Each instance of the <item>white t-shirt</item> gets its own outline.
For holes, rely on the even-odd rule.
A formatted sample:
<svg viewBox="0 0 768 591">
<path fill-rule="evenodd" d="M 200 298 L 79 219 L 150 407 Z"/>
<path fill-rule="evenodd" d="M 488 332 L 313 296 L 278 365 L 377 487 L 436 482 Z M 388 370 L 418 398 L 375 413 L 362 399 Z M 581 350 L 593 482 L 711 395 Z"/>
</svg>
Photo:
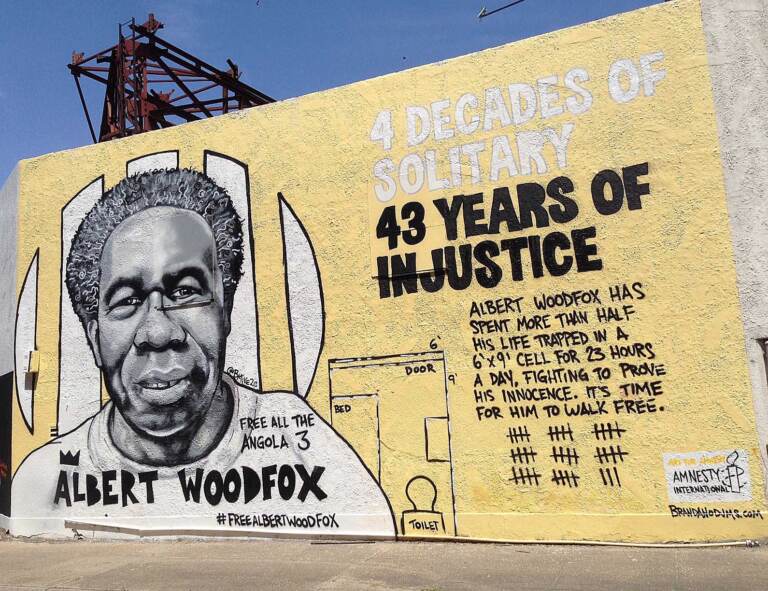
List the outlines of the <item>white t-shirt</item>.
<svg viewBox="0 0 768 591">
<path fill-rule="evenodd" d="M 71 534 L 64 520 L 136 530 L 144 534 L 175 532 L 194 534 L 214 530 L 370 536 L 394 536 L 394 524 L 390 507 L 382 490 L 350 446 L 299 396 L 286 392 L 258 393 L 223 376 L 234 397 L 233 417 L 220 443 L 205 457 L 190 464 L 162 467 L 143 465 L 126 458 L 113 444 L 108 427 L 114 407 L 111 402 L 76 429 L 42 446 L 26 458 L 12 481 L 11 530 L 12 535 Z"/>
</svg>

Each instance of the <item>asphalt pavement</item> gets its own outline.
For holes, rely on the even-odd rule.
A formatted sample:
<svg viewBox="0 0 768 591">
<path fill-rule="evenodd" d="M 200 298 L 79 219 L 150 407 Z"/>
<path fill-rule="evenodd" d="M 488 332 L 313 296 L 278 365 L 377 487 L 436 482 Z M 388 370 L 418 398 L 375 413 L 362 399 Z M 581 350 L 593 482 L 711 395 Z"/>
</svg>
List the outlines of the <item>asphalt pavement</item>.
<svg viewBox="0 0 768 591">
<path fill-rule="evenodd" d="M 87 540 L 52 542 L 5 539 L 0 540 L 0 589 L 41 590 L 221 590 L 250 589 L 303 590 L 392 590 L 425 591 L 462 590 L 569 590 L 724 590 L 731 591 L 768 589 L 768 547 L 652 548 L 589 546 L 520 545 L 431 542 L 390 542 L 358 543 L 275 540 L 203 541 L 178 540 L 110 542 Z"/>
</svg>

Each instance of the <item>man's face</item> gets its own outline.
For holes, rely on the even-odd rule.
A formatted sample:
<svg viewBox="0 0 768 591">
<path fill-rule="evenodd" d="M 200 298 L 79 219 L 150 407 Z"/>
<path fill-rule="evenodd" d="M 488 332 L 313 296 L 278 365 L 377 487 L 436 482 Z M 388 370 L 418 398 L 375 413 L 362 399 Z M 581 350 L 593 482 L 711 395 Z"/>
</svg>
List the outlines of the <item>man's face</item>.
<svg viewBox="0 0 768 591">
<path fill-rule="evenodd" d="M 218 388 L 229 330 L 229 314 L 224 300 L 223 285 L 216 259 L 215 242 L 210 228 L 202 217 L 190 211 L 169 207 L 155 207 L 131 216 L 116 228 L 106 243 L 102 252 L 98 320 L 89 321 L 87 332 L 98 364 L 103 370 L 110 396 L 119 411 L 134 430 L 158 438 L 172 436 L 194 426 L 204 417 Z"/>
</svg>

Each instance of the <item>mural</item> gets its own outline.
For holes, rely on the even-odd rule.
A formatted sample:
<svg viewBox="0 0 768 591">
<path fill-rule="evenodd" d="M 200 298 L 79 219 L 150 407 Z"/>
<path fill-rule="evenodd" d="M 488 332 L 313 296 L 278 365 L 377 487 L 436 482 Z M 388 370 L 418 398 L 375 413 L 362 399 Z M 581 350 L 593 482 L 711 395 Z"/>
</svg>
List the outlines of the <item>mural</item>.
<svg viewBox="0 0 768 591">
<path fill-rule="evenodd" d="M 94 415 L 27 457 L 14 476 L 12 505 L 14 518 L 29 524 L 24 530 L 34 534 L 70 519 L 129 525 L 153 515 L 163 516 L 166 527 L 203 527 L 257 524 L 263 527 L 387 535 L 393 533 L 392 516 L 384 494 L 348 444 L 294 392 L 260 392 L 252 374 L 231 366 L 227 355 L 235 296 L 247 259 L 241 218 L 227 192 L 204 174 L 190 169 L 158 169 L 129 176 L 98 199 L 82 220 L 74 236 L 66 263 L 66 288 L 110 400 Z M 308 325 L 314 356 L 301 355 L 297 374 L 312 375 L 319 354 L 316 333 L 322 331 L 321 308 L 317 317 L 297 325 Z M 253 514 L 254 501 L 270 513 Z M 304 395 L 309 384 L 302 379 Z M 288 264 L 289 290 L 292 269 Z"/>
<path fill-rule="evenodd" d="M 699 3 L 681 0 L 469 56 L 273 105 L 29 161 L 20 168 L 12 355 L 0 380 L 0 510 L 13 535 L 72 535 L 73 530 L 101 535 L 314 535 L 362 538 L 465 538 L 495 540 L 722 540 L 766 535 L 766 502 L 737 279 Z"/>
</svg>

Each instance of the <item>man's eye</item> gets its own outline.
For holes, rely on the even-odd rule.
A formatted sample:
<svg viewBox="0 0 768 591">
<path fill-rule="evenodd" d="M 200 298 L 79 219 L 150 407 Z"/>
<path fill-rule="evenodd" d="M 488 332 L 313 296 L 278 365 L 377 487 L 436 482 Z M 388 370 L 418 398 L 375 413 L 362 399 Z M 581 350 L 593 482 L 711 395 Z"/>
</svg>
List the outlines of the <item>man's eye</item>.
<svg viewBox="0 0 768 591">
<path fill-rule="evenodd" d="M 109 307 L 109 312 L 114 311 L 121 314 L 132 313 L 135 308 L 139 307 L 142 303 L 141 297 L 135 296 L 128 296 L 119 300 Z"/>
<path fill-rule="evenodd" d="M 188 287 L 176 287 L 171 293 L 171 297 L 174 299 L 181 299 L 189 297 L 198 293 L 198 291 L 192 288 Z"/>
<path fill-rule="evenodd" d="M 141 299 L 135 296 L 131 296 L 121 300 L 117 303 L 115 307 L 122 306 L 137 306 L 141 304 Z"/>
</svg>

